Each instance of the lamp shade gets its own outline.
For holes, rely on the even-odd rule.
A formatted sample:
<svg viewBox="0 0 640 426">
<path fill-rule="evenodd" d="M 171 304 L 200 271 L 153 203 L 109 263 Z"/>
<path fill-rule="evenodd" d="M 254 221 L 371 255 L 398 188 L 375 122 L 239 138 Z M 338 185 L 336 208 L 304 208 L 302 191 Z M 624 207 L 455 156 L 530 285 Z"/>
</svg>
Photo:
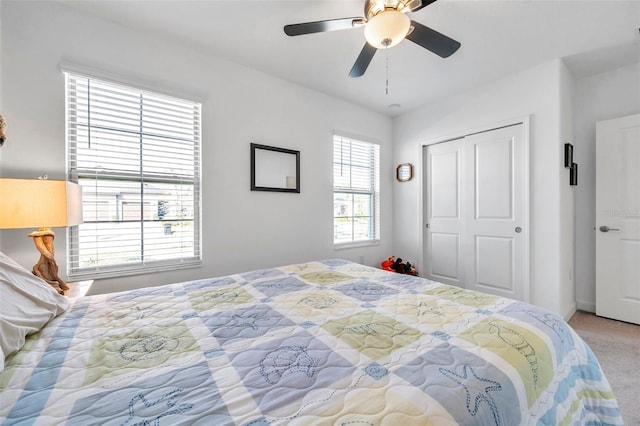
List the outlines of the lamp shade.
<svg viewBox="0 0 640 426">
<path fill-rule="evenodd" d="M 403 41 L 410 29 L 411 24 L 409 17 L 405 14 L 394 9 L 387 9 L 372 17 L 366 24 L 364 32 L 367 42 L 372 46 L 378 49 L 383 49 L 392 47 Z"/>
<path fill-rule="evenodd" d="M 37 228 L 63 227 L 77 225 L 82 223 L 82 189 L 80 185 L 62 180 L 0 178 L 0 229 Z"/>
</svg>

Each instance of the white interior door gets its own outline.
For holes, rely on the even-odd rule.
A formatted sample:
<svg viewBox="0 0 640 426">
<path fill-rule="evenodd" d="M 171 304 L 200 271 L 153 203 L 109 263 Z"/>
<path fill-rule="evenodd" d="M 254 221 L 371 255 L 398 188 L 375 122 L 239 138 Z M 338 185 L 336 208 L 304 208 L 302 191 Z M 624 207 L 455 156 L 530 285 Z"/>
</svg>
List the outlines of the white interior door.
<svg viewBox="0 0 640 426">
<path fill-rule="evenodd" d="M 596 128 L 596 309 L 597 315 L 633 323 L 640 324 L 640 114 L 622 118 L 598 122 Z"/>
<path fill-rule="evenodd" d="M 426 277 L 433 280 L 453 285 L 464 287 L 463 277 L 462 248 L 463 227 L 462 184 L 462 162 L 464 138 L 428 146 L 423 151 L 423 162 L 425 173 L 424 197 L 426 222 L 424 243 L 426 256 L 424 264 Z"/>
<path fill-rule="evenodd" d="M 525 251 L 528 233 L 525 222 L 528 203 L 526 199 L 526 174 L 528 169 L 525 165 L 524 126 L 519 124 L 466 136 L 462 138 L 427 146 L 423 149 L 425 230 L 424 237 L 424 275 L 429 279 L 519 300 L 529 301 L 525 296 L 526 268 Z"/>
<path fill-rule="evenodd" d="M 466 177 L 465 182 L 465 192 L 467 211 L 465 218 L 465 243 L 464 247 L 466 288 L 523 301 L 523 283 L 524 279 L 523 258 L 525 238 L 524 229 L 525 189 L 525 176 L 522 124 L 471 135 L 465 138 Z"/>
</svg>

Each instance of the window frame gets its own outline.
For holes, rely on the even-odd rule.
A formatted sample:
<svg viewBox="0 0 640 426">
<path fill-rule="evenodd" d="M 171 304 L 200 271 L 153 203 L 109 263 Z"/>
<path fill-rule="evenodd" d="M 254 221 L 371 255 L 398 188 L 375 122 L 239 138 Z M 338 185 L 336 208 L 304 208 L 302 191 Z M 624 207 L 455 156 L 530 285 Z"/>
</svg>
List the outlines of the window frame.
<svg viewBox="0 0 640 426">
<path fill-rule="evenodd" d="M 97 183 L 112 180 L 118 181 L 124 188 L 133 183 L 140 185 L 140 217 L 130 222 L 140 224 L 142 229 L 147 221 L 145 194 L 149 195 L 149 190 L 144 190 L 144 184 L 160 184 L 187 185 L 193 193 L 193 219 L 181 219 L 193 222 L 193 244 L 188 244 L 193 250 L 193 256 L 184 256 L 177 253 L 174 257 L 161 260 L 144 260 L 144 252 L 145 242 L 152 238 L 141 231 L 139 241 L 141 248 L 141 257 L 138 261 L 125 263 L 101 265 L 90 267 L 80 266 L 80 226 L 75 226 L 67 228 L 67 276 L 74 280 L 119 277 L 163 271 L 197 267 L 202 265 L 202 193 L 201 189 L 202 171 L 201 163 L 202 119 L 202 103 L 162 93 L 157 91 L 144 89 L 128 83 L 121 83 L 110 78 L 96 77 L 86 73 L 63 69 L 65 84 L 65 119 L 67 172 L 69 180 L 78 183 L 83 179 L 94 179 Z M 189 149 L 183 150 L 193 156 L 193 169 L 187 169 L 194 174 L 186 178 L 175 174 L 141 170 L 137 173 L 128 172 L 125 167 L 110 172 L 100 171 L 99 179 L 97 169 L 78 167 L 78 155 L 79 147 L 78 130 L 81 126 L 75 118 L 79 111 L 77 94 L 71 94 L 70 81 L 77 78 L 108 85 L 131 94 L 139 95 L 141 101 L 146 96 L 158 100 L 174 101 L 188 104 L 193 113 L 190 123 L 193 125 L 193 138 L 188 138 Z M 142 129 L 134 134 L 140 138 L 140 152 L 137 157 L 141 163 L 145 161 L 142 142 L 145 138 L 171 139 L 171 136 L 163 136 Z M 106 221 L 115 225 L 128 222 L 122 219 Z M 139 111 L 141 123 L 145 118 L 145 109 L 141 106 Z M 92 96 L 88 93 L 82 99 L 90 100 Z M 84 128 L 95 129 L 89 122 Z M 101 221 L 97 219 L 92 222 L 97 224 Z"/>
<path fill-rule="evenodd" d="M 380 241 L 380 150 L 380 144 L 361 139 L 348 136 L 341 133 L 334 133 L 333 140 L 333 158 L 332 162 L 333 184 L 333 224 L 334 234 L 333 241 L 334 249 L 343 249 L 359 247 L 379 245 Z M 364 169 L 361 165 L 354 165 L 351 157 L 348 162 L 336 162 L 336 145 L 339 143 L 353 143 L 366 146 L 370 150 L 371 162 L 366 168 L 370 174 L 370 188 L 366 190 L 354 188 L 353 180 L 348 187 L 341 187 L 336 185 L 336 178 L 335 171 L 337 165 L 350 167 L 350 176 L 352 176 L 351 171 L 356 168 Z M 369 215 L 365 216 L 358 216 L 352 208 L 351 215 L 347 216 L 336 216 L 335 208 L 336 194 L 345 194 L 354 196 L 361 195 L 367 195 L 370 199 Z M 350 241 L 336 241 L 336 219 L 341 217 L 347 217 L 351 218 L 352 228 Z M 372 237 L 364 239 L 355 239 L 354 223 L 354 219 L 360 217 L 366 217 L 370 219 L 369 227 Z M 349 151 L 354 152 L 350 147 Z"/>
</svg>

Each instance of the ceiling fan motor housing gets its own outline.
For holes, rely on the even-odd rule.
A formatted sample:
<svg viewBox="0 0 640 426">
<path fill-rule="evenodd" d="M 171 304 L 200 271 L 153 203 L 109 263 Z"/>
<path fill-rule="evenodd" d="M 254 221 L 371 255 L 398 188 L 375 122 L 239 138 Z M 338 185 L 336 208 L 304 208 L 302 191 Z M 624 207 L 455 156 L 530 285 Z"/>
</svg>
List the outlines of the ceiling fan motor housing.
<svg viewBox="0 0 640 426">
<path fill-rule="evenodd" d="M 405 13 L 413 10 L 422 4 L 422 0 L 366 0 L 364 10 L 367 20 L 369 20 L 380 13 L 388 9 L 394 9 L 400 12 Z"/>
</svg>

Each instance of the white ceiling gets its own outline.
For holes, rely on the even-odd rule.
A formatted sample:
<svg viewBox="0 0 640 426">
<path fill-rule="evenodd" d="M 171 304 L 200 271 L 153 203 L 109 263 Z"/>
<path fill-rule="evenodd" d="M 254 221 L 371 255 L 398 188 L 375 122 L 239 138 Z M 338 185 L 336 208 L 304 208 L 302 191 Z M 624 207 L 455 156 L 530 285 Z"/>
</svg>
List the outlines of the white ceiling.
<svg viewBox="0 0 640 426">
<path fill-rule="evenodd" d="M 348 17 L 363 16 L 364 0 L 255 0 L 190 0 L 84 1 L 57 0 L 65 4 L 156 36 L 187 44 L 201 50 L 392 116 L 401 114 L 416 107 L 556 58 L 564 58 L 575 77 L 582 77 L 640 61 L 640 1 L 597 0 L 441 0 L 415 13 L 409 14 L 411 18 L 461 42 L 463 46 L 451 57 L 443 59 L 407 40 L 388 51 L 378 51 L 364 77 L 354 79 L 347 75 L 364 44 L 363 28 L 292 37 L 283 34 L 284 24 Z M 388 59 L 389 95 L 385 93 L 386 55 Z M 399 103 L 400 108 L 390 106 Z"/>
</svg>

